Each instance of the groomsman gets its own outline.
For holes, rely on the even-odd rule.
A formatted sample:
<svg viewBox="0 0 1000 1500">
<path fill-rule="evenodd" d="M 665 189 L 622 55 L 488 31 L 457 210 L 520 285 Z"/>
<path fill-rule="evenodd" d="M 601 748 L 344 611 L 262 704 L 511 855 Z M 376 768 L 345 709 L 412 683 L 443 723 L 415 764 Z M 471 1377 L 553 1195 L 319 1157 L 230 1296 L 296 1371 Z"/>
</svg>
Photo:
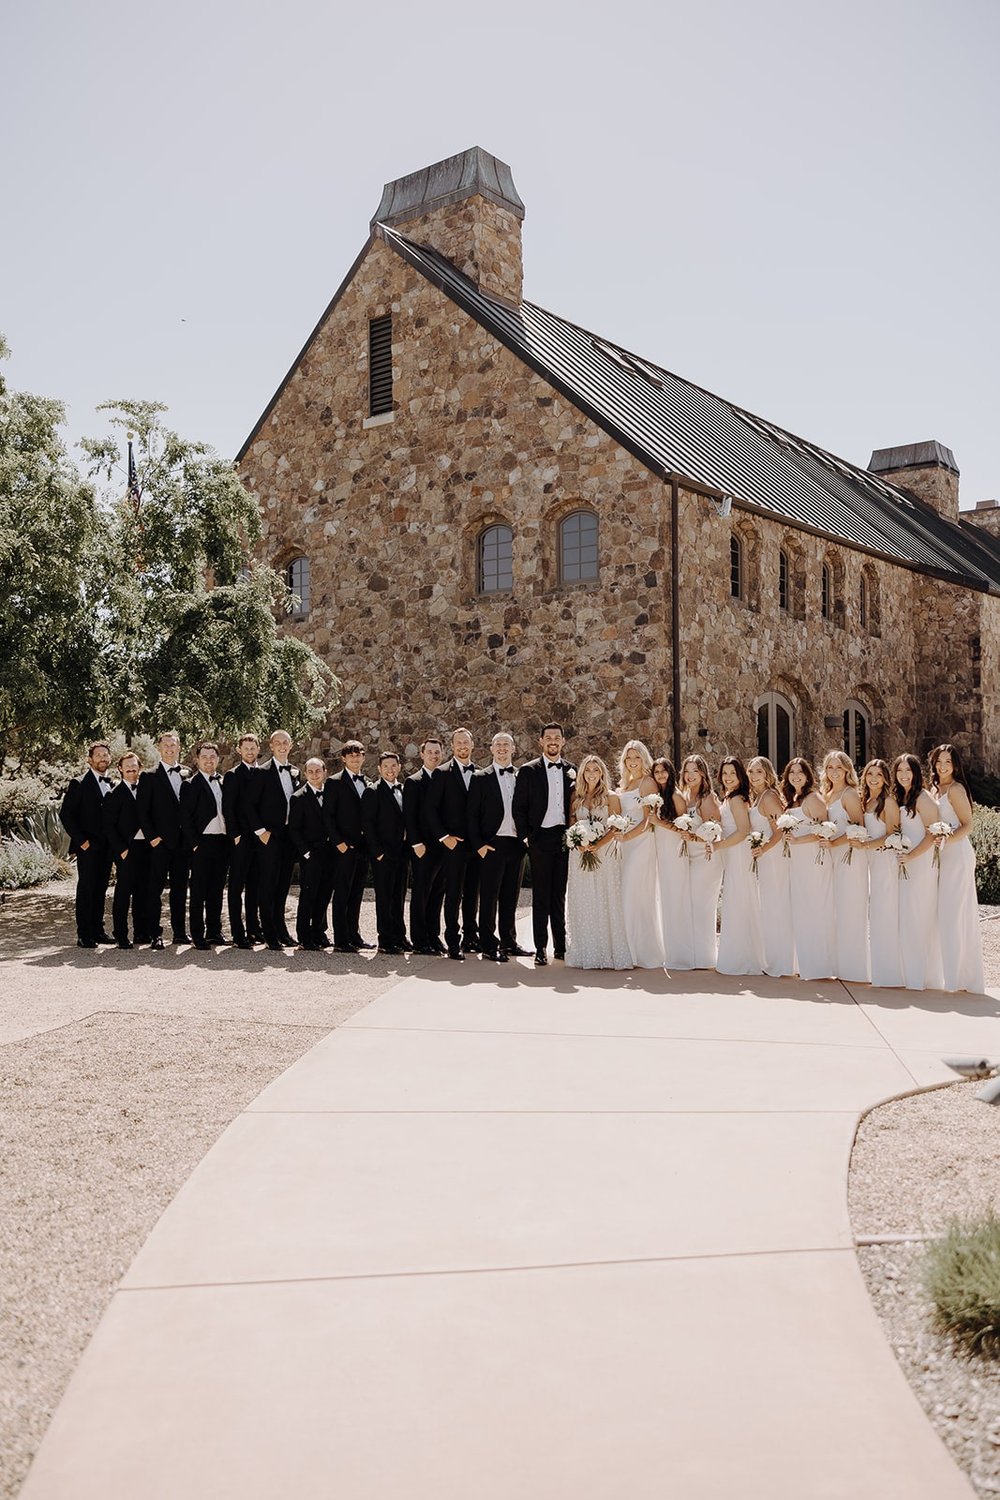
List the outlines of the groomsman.
<svg viewBox="0 0 1000 1500">
<path fill-rule="evenodd" d="M 359 740 L 347 740 L 342 747 L 343 769 L 329 778 L 325 805 L 331 840 L 335 852 L 334 873 L 333 920 L 335 951 L 353 953 L 374 946 L 363 940 L 360 931 L 360 914 L 367 870 L 367 857 L 362 814 L 362 799 L 368 785 L 362 773 L 365 751 Z"/>
<path fill-rule="evenodd" d="M 403 812 L 411 863 L 410 938 L 414 951 L 423 954 L 442 954 L 446 951 L 440 937 L 441 910 L 444 894 L 443 850 L 439 842 L 432 837 L 426 825 L 426 801 L 432 779 L 442 759 L 443 747 L 439 738 L 430 735 L 420 747 L 421 769 L 406 778 L 403 784 Z"/>
<path fill-rule="evenodd" d="M 139 757 L 133 752 L 127 752 L 117 761 L 121 779 L 104 800 L 103 808 L 108 846 L 114 861 L 116 878 L 112 904 L 113 934 L 119 948 L 129 950 L 136 944 L 148 942 L 150 847 L 141 827 L 141 810 L 138 804 L 138 786 L 141 768 Z M 131 906 L 134 942 L 129 940 L 128 918 Z"/>
<path fill-rule="evenodd" d="M 367 789 L 362 800 L 362 814 L 366 843 L 371 860 L 376 906 L 379 952 L 396 956 L 411 947 L 405 935 L 404 904 L 406 882 L 406 838 L 403 808 L 403 791 L 398 779 L 400 761 L 396 752 L 385 750 L 378 756 L 379 780 Z"/>
<path fill-rule="evenodd" d="M 267 947 L 273 952 L 295 944 L 295 939 L 288 930 L 285 910 L 296 855 L 287 831 L 290 800 L 300 784 L 298 773 L 287 761 L 293 743 L 287 732 L 279 729 L 270 736 L 271 761 L 260 768 L 251 785 L 249 803 L 249 821 L 258 844 L 260 921 Z"/>
<path fill-rule="evenodd" d="M 468 824 L 468 790 L 475 768 L 472 761 L 473 737 L 467 729 L 461 727 L 452 733 L 453 758 L 441 766 L 432 781 L 427 801 L 427 825 L 431 835 L 443 848 L 445 940 L 449 958 L 461 960 L 466 952 L 479 952 L 479 938 L 477 925 L 478 867 L 471 857 L 467 842 Z"/>
<path fill-rule="evenodd" d="M 305 764 L 306 785 L 299 787 L 292 797 L 289 808 L 289 836 L 299 863 L 300 878 L 296 928 L 299 946 L 307 951 L 321 951 L 330 945 L 326 929 L 327 911 L 333 892 L 333 850 L 330 842 L 328 821 L 324 810 L 326 767 L 322 759 L 313 756 Z"/>
<path fill-rule="evenodd" d="M 524 844 L 518 837 L 513 815 L 513 804 L 517 774 L 512 763 L 515 745 L 511 735 L 501 731 L 491 740 L 492 766 L 476 771 L 470 783 L 468 814 L 469 844 L 479 862 L 479 935 L 482 958 L 506 963 L 511 953 L 521 953 L 516 941 L 515 919 L 525 857 Z"/>
<path fill-rule="evenodd" d="M 163 949 L 161 917 L 163 892 L 169 878 L 169 906 L 173 943 L 178 944 L 190 942 L 186 924 L 189 859 L 182 835 L 180 808 L 180 792 L 187 773 L 180 767 L 180 739 L 175 731 L 161 733 L 158 742 L 159 764 L 154 770 L 143 772 L 139 779 L 137 795 L 141 826 L 150 854 L 147 914 L 145 924 L 152 949 Z"/>
<path fill-rule="evenodd" d="M 217 772 L 219 758 L 217 744 L 205 741 L 199 745 L 197 751 L 198 771 L 182 785 L 180 801 L 184 838 L 191 855 L 190 886 L 190 923 L 193 946 L 201 951 L 226 943 L 222 931 L 222 907 L 228 857 L 228 846 L 222 806 L 221 778 Z"/>
<path fill-rule="evenodd" d="M 111 854 L 106 840 L 103 801 L 111 789 L 111 781 L 106 775 L 111 759 L 110 746 L 105 742 L 96 742 L 90 745 L 88 753 L 88 770 L 80 777 L 71 780 L 60 809 L 60 818 L 70 838 L 70 852 L 77 856 L 78 876 L 75 907 L 78 947 L 93 949 L 100 943 L 110 944 L 115 940 L 105 931 L 104 920 L 105 902 L 111 868 Z"/>
<path fill-rule="evenodd" d="M 263 941 L 258 908 L 258 861 L 259 841 L 253 831 L 252 797 L 260 746 L 256 736 L 246 732 L 237 741 L 238 763 L 224 775 L 222 785 L 223 811 L 230 847 L 228 882 L 228 911 L 232 938 L 235 946 L 242 949 L 250 949 L 255 941 Z"/>
<path fill-rule="evenodd" d="M 548 963 L 546 951 L 550 926 L 555 959 L 564 959 L 566 946 L 565 917 L 565 899 L 568 870 L 568 854 L 564 843 L 576 769 L 561 758 L 565 741 L 561 725 L 550 723 L 543 727 L 540 739 L 542 755 L 520 767 L 516 781 L 513 810 L 517 833 L 527 844 L 531 860 L 533 931 L 536 967 Z"/>
</svg>

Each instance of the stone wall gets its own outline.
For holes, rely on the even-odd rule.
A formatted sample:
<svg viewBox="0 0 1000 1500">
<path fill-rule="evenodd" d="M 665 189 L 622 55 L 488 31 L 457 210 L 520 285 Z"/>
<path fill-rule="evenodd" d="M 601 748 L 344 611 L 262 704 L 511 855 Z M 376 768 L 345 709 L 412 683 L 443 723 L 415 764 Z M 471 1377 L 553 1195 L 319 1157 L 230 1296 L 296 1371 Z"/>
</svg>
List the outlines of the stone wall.
<svg viewBox="0 0 1000 1500">
<path fill-rule="evenodd" d="M 522 301 L 523 275 L 520 220 L 509 210 L 477 194 L 460 202 L 424 211 L 416 222 L 397 224 L 398 232 L 415 242 L 438 250 L 485 292 L 516 306 Z"/>
</svg>

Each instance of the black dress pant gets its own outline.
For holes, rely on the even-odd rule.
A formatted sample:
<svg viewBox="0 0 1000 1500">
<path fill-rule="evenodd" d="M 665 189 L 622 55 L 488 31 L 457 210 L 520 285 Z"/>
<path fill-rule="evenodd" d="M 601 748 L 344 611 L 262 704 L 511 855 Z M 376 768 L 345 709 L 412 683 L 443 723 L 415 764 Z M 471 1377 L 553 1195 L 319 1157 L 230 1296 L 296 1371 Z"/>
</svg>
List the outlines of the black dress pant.
<svg viewBox="0 0 1000 1500">
<path fill-rule="evenodd" d="M 231 842 L 228 877 L 228 910 L 231 932 L 234 941 L 245 941 L 250 935 L 262 932 L 259 910 L 259 857 L 260 841 L 252 832 L 240 836 L 239 844 Z"/>
<path fill-rule="evenodd" d="M 360 941 L 360 914 L 366 880 L 368 861 L 366 851 L 359 846 L 350 846 L 344 853 L 334 848 L 334 877 L 333 910 L 334 943 L 339 947 L 356 946 Z"/>
<path fill-rule="evenodd" d="M 517 944 L 514 926 L 525 856 L 525 845 L 517 837 L 496 837 L 491 840 L 494 849 L 479 859 L 479 938 L 483 952 L 493 954 L 499 949 L 511 949 Z"/>
<path fill-rule="evenodd" d="M 404 906 L 406 883 L 406 854 L 404 848 L 396 852 L 385 853 L 381 859 L 372 858 L 372 872 L 375 896 L 379 948 L 401 948 L 405 940 Z"/>
<path fill-rule="evenodd" d="M 128 918 L 131 909 L 134 942 L 147 942 L 151 940 L 149 930 L 149 885 L 150 853 L 148 841 L 134 839 L 129 845 L 126 859 L 117 854 L 114 859 L 116 879 L 112 903 L 112 931 L 116 941 L 120 942 L 129 940 Z"/>
<path fill-rule="evenodd" d="M 462 944 L 478 943 L 479 935 L 477 915 L 479 884 L 479 859 L 474 850 L 470 853 L 467 842 L 458 842 L 452 851 L 442 844 L 444 879 L 444 920 L 445 942 L 449 950 L 456 949 Z"/>
<path fill-rule="evenodd" d="M 568 872 L 568 852 L 563 846 L 565 824 L 554 828 L 541 829 L 530 842 L 529 851 L 531 861 L 533 936 L 536 951 L 546 951 L 550 926 L 555 953 L 566 953 L 565 901 Z"/>
<path fill-rule="evenodd" d="M 273 944 L 291 940 L 285 911 L 296 854 L 285 829 L 272 833 L 266 845 L 258 837 L 258 888 L 261 926 L 266 943 Z"/>
<path fill-rule="evenodd" d="M 334 876 L 333 851 L 328 845 L 310 851 L 308 858 L 299 858 L 300 883 L 296 920 L 296 936 L 300 944 L 317 944 L 327 939 L 327 914 L 333 892 Z"/>
<path fill-rule="evenodd" d="M 91 839 L 89 849 L 77 852 L 78 879 L 75 902 L 75 909 L 78 937 L 81 942 L 97 942 L 104 931 L 106 897 L 112 865 L 112 856 L 106 844 Z"/>
<path fill-rule="evenodd" d="M 228 841 L 224 835 L 203 835 L 191 854 L 190 885 L 190 935 L 195 942 L 221 937 L 223 899 L 228 859 Z"/>
<path fill-rule="evenodd" d="M 190 859 L 188 851 L 181 846 L 170 848 L 162 839 L 155 847 L 150 842 L 149 859 L 147 932 L 151 941 L 162 934 L 162 897 L 169 878 L 169 906 L 172 936 L 175 943 L 188 934 L 186 916 Z"/>
<path fill-rule="evenodd" d="M 426 844 L 424 856 L 418 858 L 411 848 L 410 854 L 411 868 L 410 891 L 410 939 L 415 949 L 422 949 L 441 941 L 441 916 L 444 893 L 443 849 L 439 843 Z"/>
</svg>

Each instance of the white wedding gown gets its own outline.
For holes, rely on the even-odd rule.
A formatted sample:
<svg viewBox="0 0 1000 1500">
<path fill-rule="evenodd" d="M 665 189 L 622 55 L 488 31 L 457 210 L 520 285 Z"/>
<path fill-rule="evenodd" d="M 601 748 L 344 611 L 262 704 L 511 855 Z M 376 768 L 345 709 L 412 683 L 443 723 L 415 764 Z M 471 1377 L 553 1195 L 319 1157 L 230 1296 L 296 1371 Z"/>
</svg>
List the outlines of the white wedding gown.
<svg viewBox="0 0 1000 1500">
<path fill-rule="evenodd" d="M 580 851 L 570 851 L 567 891 L 567 937 L 566 966 L 583 969 L 627 969 L 632 967 L 632 955 L 625 933 L 621 898 L 622 861 L 616 852 L 617 847 L 613 842 L 597 853 L 601 865 L 594 871 L 582 869 Z M 606 824 L 608 809 L 607 804 L 597 804 L 590 810 L 589 817 L 591 822 Z M 578 820 L 585 820 L 589 815 L 581 809 Z"/>
<path fill-rule="evenodd" d="M 655 835 L 648 829 L 643 834 L 619 844 L 622 862 L 622 881 L 621 888 L 625 933 L 635 966 L 648 969 L 663 968 L 664 957 L 658 901 Z M 640 793 L 636 791 L 619 791 L 619 797 L 623 813 L 635 828 L 643 821 L 647 811 L 640 804 Z"/>
</svg>

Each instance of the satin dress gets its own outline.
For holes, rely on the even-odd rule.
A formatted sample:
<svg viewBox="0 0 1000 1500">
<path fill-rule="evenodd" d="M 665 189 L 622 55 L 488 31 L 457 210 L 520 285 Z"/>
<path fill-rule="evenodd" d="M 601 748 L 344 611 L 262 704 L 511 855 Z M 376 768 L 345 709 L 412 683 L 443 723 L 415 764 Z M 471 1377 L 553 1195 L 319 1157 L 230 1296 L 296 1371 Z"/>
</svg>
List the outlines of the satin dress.
<svg viewBox="0 0 1000 1500">
<path fill-rule="evenodd" d="M 939 937 L 944 990 L 984 993 L 985 985 L 975 874 L 976 856 L 969 838 L 947 840 L 941 849 L 938 890 Z M 957 829 L 960 821 L 944 791 L 939 800 L 939 819 Z"/>
<path fill-rule="evenodd" d="M 796 971 L 789 876 L 791 865 L 780 842 L 756 859 L 756 865 L 762 936 L 764 948 L 764 972 L 775 977 L 793 975 Z M 751 827 L 770 840 L 773 830 L 770 820 L 754 807 L 750 808 Z"/>
</svg>

